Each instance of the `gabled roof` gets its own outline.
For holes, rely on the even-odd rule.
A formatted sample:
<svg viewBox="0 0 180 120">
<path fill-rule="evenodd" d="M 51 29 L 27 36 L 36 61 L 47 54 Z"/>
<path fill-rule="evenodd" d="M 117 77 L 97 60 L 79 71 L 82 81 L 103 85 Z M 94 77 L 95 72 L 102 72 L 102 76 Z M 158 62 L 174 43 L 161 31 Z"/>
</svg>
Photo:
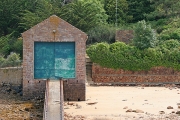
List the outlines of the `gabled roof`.
<svg viewBox="0 0 180 120">
<path fill-rule="evenodd" d="M 85 33 L 72 25 L 55 15 L 53 15 L 51 16 L 40 23 L 39 23 L 28 30 L 22 33 L 22 37 L 23 36 L 26 34 L 31 34 L 36 35 L 40 33 L 41 33 L 41 36 L 48 36 L 46 35 L 53 32 L 53 31 L 60 34 L 62 35 L 60 36 L 69 35 L 72 37 L 79 35 L 84 36 L 86 36 L 85 38 L 87 38 L 87 36 L 86 33 Z"/>
</svg>

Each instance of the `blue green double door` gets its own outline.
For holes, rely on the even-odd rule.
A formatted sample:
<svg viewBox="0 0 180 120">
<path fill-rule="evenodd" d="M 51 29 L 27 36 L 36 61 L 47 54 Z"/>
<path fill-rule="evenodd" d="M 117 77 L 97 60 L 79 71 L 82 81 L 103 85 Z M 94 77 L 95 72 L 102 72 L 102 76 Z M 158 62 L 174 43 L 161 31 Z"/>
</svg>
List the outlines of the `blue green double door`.
<svg viewBox="0 0 180 120">
<path fill-rule="evenodd" d="M 35 42 L 34 45 L 34 79 L 59 79 L 60 77 L 65 78 L 75 78 L 75 43 L 73 42 Z"/>
</svg>

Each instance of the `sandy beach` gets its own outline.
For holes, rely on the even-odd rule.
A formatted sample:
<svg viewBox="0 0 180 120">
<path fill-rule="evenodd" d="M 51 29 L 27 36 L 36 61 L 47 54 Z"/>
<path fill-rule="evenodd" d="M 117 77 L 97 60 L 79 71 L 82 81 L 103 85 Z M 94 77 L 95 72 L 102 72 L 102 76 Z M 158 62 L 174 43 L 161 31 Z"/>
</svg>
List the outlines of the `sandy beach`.
<svg viewBox="0 0 180 120">
<path fill-rule="evenodd" d="M 72 116 L 80 115 L 84 116 L 87 120 L 156 120 L 180 120 L 180 118 L 177 113 L 180 109 L 180 108 L 177 107 L 180 106 L 180 88 L 176 87 L 168 88 L 170 87 L 131 87 L 111 86 L 87 86 L 86 89 L 86 101 L 74 102 L 65 102 L 64 110 L 67 114 L 74 115 Z"/>
<path fill-rule="evenodd" d="M 73 101 L 67 102 L 67 100 L 64 104 L 65 118 L 64 120 L 180 120 L 180 86 L 168 87 L 151 87 L 131 86 L 127 87 L 117 86 L 86 86 L 86 101 L 81 101 L 77 102 Z M 8 93 L 6 87 L 2 87 L 0 90 L 0 119 L 5 120 L 42 120 L 43 112 L 43 107 L 44 103 L 43 100 L 39 100 L 23 101 L 21 96 L 12 92 Z"/>
</svg>

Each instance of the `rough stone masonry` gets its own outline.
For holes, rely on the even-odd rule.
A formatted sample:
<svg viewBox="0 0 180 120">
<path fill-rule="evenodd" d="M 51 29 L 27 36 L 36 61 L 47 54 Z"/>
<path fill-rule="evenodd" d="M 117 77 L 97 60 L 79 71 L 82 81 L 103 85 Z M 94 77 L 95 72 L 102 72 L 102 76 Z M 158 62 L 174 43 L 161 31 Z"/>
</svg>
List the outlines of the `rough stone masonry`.
<svg viewBox="0 0 180 120">
<path fill-rule="evenodd" d="M 98 83 L 112 83 L 113 85 L 130 84 L 136 84 L 134 85 L 141 84 L 156 84 L 154 85 L 163 84 L 179 84 L 180 80 L 180 72 L 175 70 L 171 68 L 161 67 L 163 66 L 154 67 L 149 70 L 145 71 L 131 71 L 120 69 L 117 70 L 109 68 L 102 67 L 96 64 L 93 64 L 92 69 L 92 78 L 93 82 Z"/>
</svg>

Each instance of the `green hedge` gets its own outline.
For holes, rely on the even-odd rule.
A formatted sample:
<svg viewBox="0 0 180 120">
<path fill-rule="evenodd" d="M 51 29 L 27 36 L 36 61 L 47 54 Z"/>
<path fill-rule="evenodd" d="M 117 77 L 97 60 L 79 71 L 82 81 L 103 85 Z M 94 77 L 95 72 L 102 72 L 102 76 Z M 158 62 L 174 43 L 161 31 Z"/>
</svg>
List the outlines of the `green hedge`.
<svg viewBox="0 0 180 120">
<path fill-rule="evenodd" d="M 97 63 L 102 66 L 105 67 L 117 69 L 131 70 L 133 71 L 144 70 L 148 70 L 153 67 L 158 66 L 170 67 L 176 69 L 176 70 L 180 70 L 180 43 L 176 40 L 168 40 L 158 46 L 154 48 L 149 48 L 142 50 L 141 50 L 134 46 L 126 45 L 125 43 L 121 42 L 117 42 L 112 44 L 104 43 L 99 43 L 89 46 L 86 51 L 92 62 Z"/>
</svg>

